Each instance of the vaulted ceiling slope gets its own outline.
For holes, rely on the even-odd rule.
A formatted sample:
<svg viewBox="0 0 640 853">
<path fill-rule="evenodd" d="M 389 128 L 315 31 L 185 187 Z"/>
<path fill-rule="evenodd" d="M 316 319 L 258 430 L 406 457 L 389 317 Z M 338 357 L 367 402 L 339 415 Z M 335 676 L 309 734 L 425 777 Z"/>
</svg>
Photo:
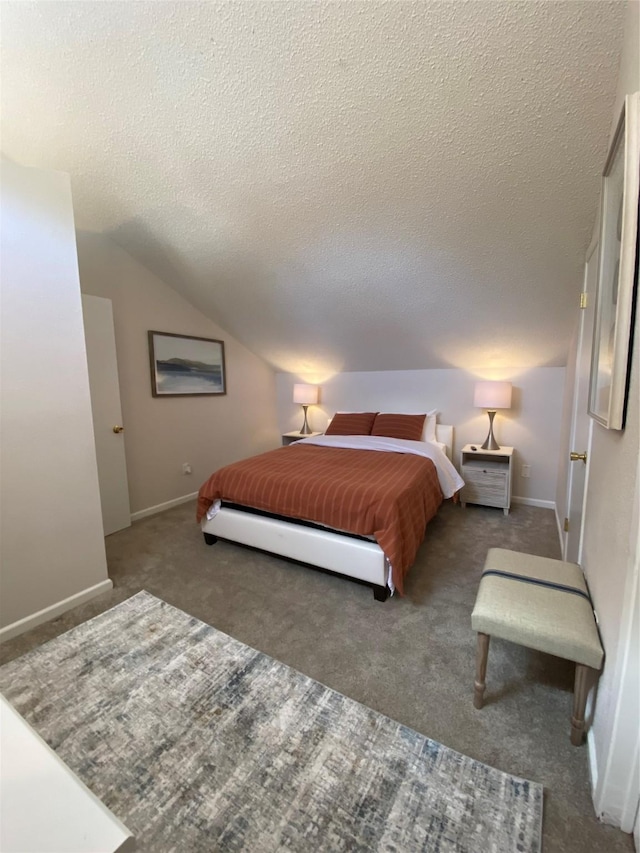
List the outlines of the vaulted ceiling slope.
<svg viewBox="0 0 640 853">
<path fill-rule="evenodd" d="M 70 172 L 78 227 L 107 234 L 276 368 L 296 372 L 565 364 L 585 255 L 594 221 L 610 127 L 624 11 L 622 2 L 492 2 L 357 2 L 236 2 L 219 3 L 7 2 L 2 3 L 3 149 L 20 163 Z"/>
</svg>

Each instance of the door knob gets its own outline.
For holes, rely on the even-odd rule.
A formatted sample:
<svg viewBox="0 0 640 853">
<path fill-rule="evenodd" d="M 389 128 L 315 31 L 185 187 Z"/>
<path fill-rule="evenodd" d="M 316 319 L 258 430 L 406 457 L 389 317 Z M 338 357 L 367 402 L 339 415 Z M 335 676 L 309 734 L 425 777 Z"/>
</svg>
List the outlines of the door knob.
<svg viewBox="0 0 640 853">
<path fill-rule="evenodd" d="M 582 453 L 572 452 L 570 454 L 570 460 L 575 461 L 582 460 L 586 465 L 587 456 L 586 452 Z"/>
<path fill-rule="evenodd" d="M 124 431 L 124 427 L 119 425 L 115 425 L 114 427 L 113 425 L 113 432 L 117 434 L 121 433 Z"/>
</svg>

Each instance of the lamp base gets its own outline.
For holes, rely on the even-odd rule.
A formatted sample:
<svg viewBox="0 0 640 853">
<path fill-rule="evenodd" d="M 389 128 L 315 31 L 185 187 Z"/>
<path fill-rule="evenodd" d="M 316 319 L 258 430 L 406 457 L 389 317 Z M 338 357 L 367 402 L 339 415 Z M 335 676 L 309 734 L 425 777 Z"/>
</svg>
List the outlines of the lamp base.
<svg viewBox="0 0 640 853">
<path fill-rule="evenodd" d="M 308 405 L 303 404 L 302 407 L 304 411 L 304 420 L 303 425 L 300 431 L 300 435 L 311 435 L 312 431 L 309 426 L 307 418 L 307 413 Z"/>
<path fill-rule="evenodd" d="M 489 421 L 489 432 L 485 441 L 482 445 L 480 449 L 489 450 L 500 450 L 500 446 L 495 439 L 493 431 L 493 422 L 496 412 L 497 411 L 488 411 Z"/>
</svg>

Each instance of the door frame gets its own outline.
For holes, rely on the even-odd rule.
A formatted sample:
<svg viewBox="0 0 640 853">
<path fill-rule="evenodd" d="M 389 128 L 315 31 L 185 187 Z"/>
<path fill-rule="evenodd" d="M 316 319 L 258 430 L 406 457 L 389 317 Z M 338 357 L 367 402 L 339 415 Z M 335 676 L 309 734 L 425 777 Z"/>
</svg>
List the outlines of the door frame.
<svg viewBox="0 0 640 853">
<path fill-rule="evenodd" d="M 591 353 L 593 345 L 593 328 L 590 335 L 585 334 L 585 312 L 581 307 L 578 339 L 575 356 L 575 370 L 571 415 L 571 423 L 568 450 L 576 449 L 574 445 L 577 428 L 579 397 L 579 381 L 578 368 L 582 360 L 581 355 L 586 345 Z M 584 534 L 584 523 L 590 468 L 592 438 L 593 432 L 593 419 L 585 412 L 588 419 L 587 444 L 586 449 L 587 455 L 582 503 L 582 512 L 580 530 L 578 536 L 578 561 L 581 565 Z M 595 298 L 595 293 L 588 293 L 588 264 L 593 255 L 597 252 L 599 241 L 597 236 L 592 239 L 585 257 L 583 276 L 583 292 L 587 293 L 587 300 Z M 567 474 L 567 490 L 566 494 L 567 518 L 570 514 L 571 498 L 573 483 L 574 463 L 569 462 Z M 564 560 L 567 554 L 569 534 L 565 532 L 562 541 L 562 556 Z M 592 363 L 589 357 L 588 364 Z"/>
<path fill-rule="evenodd" d="M 619 645 L 620 650 L 616 664 L 614 683 L 618 688 L 613 698 L 613 722 L 606 760 L 602 772 L 593 785 L 593 798 L 596 815 L 607 823 L 611 823 L 628 833 L 637 832 L 640 810 L 640 733 L 637 720 L 640 651 L 637 642 L 640 628 L 640 459 L 638 459 L 633 517 L 637 520 L 629 538 L 629 563 L 625 586 L 625 603 L 620 622 Z"/>
<path fill-rule="evenodd" d="M 630 556 L 625 588 L 625 606 L 621 615 L 619 634 L 619 653 L 614 681 L 617 688 L 613 699 L 613 725 L 603 764 L 598 766 L 592 729 L 587 734 L 593 806 L 598 818 L 634 835 L 639 853 L 640 815 L 640 781 L 638 777 L 640 766 L 640 734 L 633 708 L 637 701 L 639 651 L 636 640 L 640 632 L 640 532 L 640 459 L 638 459 L 634 500 L 635 527 L 630 531 L 629 548 Z M 578 368 L 584 345 L 593 348 L 593 336 L 585 334 L 584 313 L 581 314 L 575 358 L 576 367 L 571 410 L 570 447 L 566 450 L 579 449 L 574 446 L 578 408 Z M 578 550 L 578 563 L 582 564 L 586 506 L 588 493 L 594 422 L 593 418 L 589 417 L 587 441 L 587 459 Z M 587 266 L 598 246 L 598 237 L 594 237 L 585 256 L 583 287 L 589 300 L 596 296 L 587 290 Z M 567 477 L 567 514 L 570 506 L 573 463 L 569 463 Z M 567 551 L 568 537 L 566 533 L 562 541 L 563 559 Z"/>
<path fill-rule="evenodd" d="M 124 435 L 113 436 L 118 431 L 122 432 L 122 409 L 112 299 L 82 292 L 83 324 L 91 399 L 92 421 L 98 468 L 98 476 L 104 532 L 107 536 L 131 526 L 130 498 Z M 104 409 L 105 397 L 108 402 L 108 412 Z M 105 416 L 110 419 L 105 422 L 99 416 Z"/>
</svg>

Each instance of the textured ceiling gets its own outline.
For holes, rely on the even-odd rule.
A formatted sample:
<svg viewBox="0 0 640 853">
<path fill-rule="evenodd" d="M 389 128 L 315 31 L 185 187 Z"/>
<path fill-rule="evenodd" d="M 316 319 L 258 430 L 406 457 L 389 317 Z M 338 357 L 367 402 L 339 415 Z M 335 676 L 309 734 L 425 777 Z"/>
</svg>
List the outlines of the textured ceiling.
<svg viewBox="0 0 640 853">
<path fill-rule="evenodd" d="M 2 2 L 3 150 L 22 164 L 65 170 L 71 174 L 77 227 L 105 233 L 278 369 L 324 374 L 335 371 L 565 364 L 584 258 L 594 220 L 612 113 L 624 8 L 622 2 L 356 2 L 238 2 L 222 3 Z"/>
</svg>

